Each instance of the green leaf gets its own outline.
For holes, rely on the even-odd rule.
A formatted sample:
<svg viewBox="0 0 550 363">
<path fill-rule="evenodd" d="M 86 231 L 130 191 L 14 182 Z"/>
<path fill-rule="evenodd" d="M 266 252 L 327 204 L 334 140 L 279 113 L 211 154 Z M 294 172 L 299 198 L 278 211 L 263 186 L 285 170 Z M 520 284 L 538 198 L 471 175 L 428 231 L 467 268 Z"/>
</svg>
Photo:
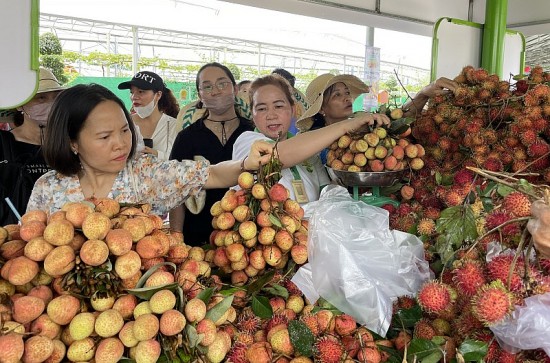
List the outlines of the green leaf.
<svg viewBox="0 0 550 363">
<path fill-rule="evenodd" d="M 193 360 L 193 356 L 190 356 L 192 355 L 186 353 L 183 349 L 179 348 L 176 351 L 178 358 L 179 356 L 180 361 L 184 363 L 188 363 L 192 361 Z M 200 334 L 200 336 L 203 336 L 203 334 Z"/>
<path fill-rule="evenodd" d="M 437 185 L 441 185 L 442 179 L 442 174 L 438 171 L 436 171 L 435 176 L 436 183 Z"/>
<path fill-rule="evenodd" d="M 220 294 L 224 296 L 227 296 L 232 295 L 239 291 L 241 291 L 245 290 L 241 287 L 233 287 L 231 288 L 223 289 L 219 291 Z"/>
<path fill-rule="evenodd" d="M 119 362 L 126 363 L 135 363 L 136 361 L 132 359 L 128 358 L 123 358 L 119 359 Z"/>
<path fill-rule="evenodd" d="M 274 284 L 270 287 L 264 288 L 264 291 L 268 292 L 275 296 L 280 296 L 284 298 L 285 300 L 288 299 L 289 295 L 289 293 L 287 289 L 282 286 L 277 284 Z"/>
<path fill-rule="evenodd" d="M 204 334 L 199 334 L 194 326 L 190 324 L 186 324 L 185 328 L 185 332 L 187 336 L 189 343 L 189 347 L 192 348 L 196 347 L 202 340 L 204 336 Z"/>
<path fill-rule="evenodd" d="M 271 318 L 273 315 L 273 311 L 271 306 L 267 297 L 259 296 L 254 295 L 252 298 L 252 305 L 251 303 L 252 310 L 257 317 L 264 319 Z"/>
<path fill-rule="evenodd" d="M 303 356 L 310 357 L 313 355 L 313 347 L 315 339 L 313 334 L 311 330 L 302 322 L 297 320 L 291 320 L 288 325 L 288 329 L 290 340 L 296 352 Z"/>
<path fill-rule="evenodd" d="M 201 300 L 206 304 L 208 304 L 209 301 L 215 290 L 214 288 L 207 288 L 199 293 L 197 296 L 197 298 Z"/>
<path fill-rule="evenodd" d="M 412 362 L 416 358 L 416 362 L 436 363 L 443 357 L 443 353 L 439 347 L 439 346 L 429 340 L 416 338 L 411 341 L 408 348 L 407 356 L 407 360 Z M 438 356 L 437 360 L 434 360 L 437 355 L 438 352 Z"/>
<path fill-rule="evenodd" d="M 413 328 L 416 323 L 422 318 L 422 309 L 418 304 L 408 309 L 401 309 L 397 311 L 392 320 L 392 325 L 398 328 Z"/>
<path fill-rule="evenodd" d="M 430 340 L 434 343 L 440 346 L 444 344 L 445 344 L 446 341 L 444 337 L 440 336 L 435 336 Z"/>
<path fill-rule="evenodd" d="M 231 306 L 234 296 L 232 295 L 225 298 L 209 310 L 207 312 L 205 317 L 213 321 L 213 322 L 217 322 L 226 312 Z"/>
<path fill-rule="evenodd" d="M 439 234 L 436 243 L 436 249 L 445 264 L 452 258 L 453 251 L 461 247 L 466 242 L 474 241 L 478 237 L 474 214 L 472 209 L 469 205 L 465 206 L 459 205 L 442 210 L 440 218 L 436 221 L 436 230 Z"/>
<path fill-rule="evenodd" d="M 167 289 L 168 290 L 175 291 L 179 287 L 178 283 L 174 282 L 175 283 L 166 284 L 158 286 L 150 287 L 144 287 L 140 288 L 128 289 L 127 290 L 130 294 L 134 295 L 140 299 L 144 300 L 148 300 L 158 291 Z"/>
<path fill-rule="evenodd" d="M 161 267 L 164 266 L 171 266 L 175 274 L 176 270 L 176 266 L 174 263 L 170 262 L 162 262 L 164 263 L 159 263 L 153 266 L 141 277 L 136 285 L 136 288 L 142 288 L 149 277 Z"/>
<path fill-rule="evenodd" d="M 512 192 L 516 190 L 512 188 L 502 184 L 498 184 L 497 188 L 497 192 L 500 196 L 504 197 L 511 193 Z"/>
<path fill-rule="evenodd" d="M 473 340 L 465 340 L 458 349 L 458 351 L 463 357 L 466 362 L 474 361 L 479 362 L 483 360 L 486 355 L 488 350 L 488 345 L 484 342 Z"/>
<path fill-rule="evenodd" d="M 276 226 L 280 228 L 282 228 L 283 227 L 281 222 L 274 214 L 270 213 L 268 216 L 271 223 Z"/>
<path fill-rule="evenodd" d="M 272 280 L 274 275 L 275 275 L 275 271 L 276 270 L 272 269 L 271 270 L 263 275 L 255 281 L 249 285 L 248 284 L 247 293 L 249 296 L 258 292 L 267 284 Z"/>
</svg>

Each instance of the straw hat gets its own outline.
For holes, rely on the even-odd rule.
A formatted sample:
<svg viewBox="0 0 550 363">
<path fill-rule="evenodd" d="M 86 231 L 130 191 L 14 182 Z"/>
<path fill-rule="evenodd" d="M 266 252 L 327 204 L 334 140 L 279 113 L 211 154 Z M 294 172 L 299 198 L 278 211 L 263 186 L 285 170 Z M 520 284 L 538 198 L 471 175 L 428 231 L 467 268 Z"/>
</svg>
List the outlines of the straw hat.
<svg viewBox="0 0 550 363">
<path fill-rule="evenodd" d="M 60 91 L 66 89 L 59 82 L 51 70 L 41 67 L 39 69 L 39 78 L 37 94 L 48 92 L 56 91 Z M 17 111 L 14 109 L 10 109 L 6 110 L 0 110 L 0 123 L 8 123 L 14 121 L 13 117 Z"/>
<path fill-rule="evenodd" d="M 36 93 L 42 93 L 54 91 L 60 91 L 66 89 L 59 82 L 51 70 L 41 67 L 40 66 L 39 77 L 39 82 L 38 89 Z"/>
<path fill-rule="evenodd" d="M 313 124 L 312 117 L 320 111 L 323 103 L 323 94 L 327 88 L 337 83 L 344 83 L 348 88 L 351 94 L 352 99 L 354 100 L 361 94 L 369 92 L 369 88 L 362 80 L 355 76 L 351 75 L 335 75 L 329 73 L 323 74 L 314 79 L 308 86 L 306 90 L 306 100 L 309 105 L 309 107 L 297 121 L 296 125 L 300 132 L 304 132 L 309 130 Z"/>
</svg>

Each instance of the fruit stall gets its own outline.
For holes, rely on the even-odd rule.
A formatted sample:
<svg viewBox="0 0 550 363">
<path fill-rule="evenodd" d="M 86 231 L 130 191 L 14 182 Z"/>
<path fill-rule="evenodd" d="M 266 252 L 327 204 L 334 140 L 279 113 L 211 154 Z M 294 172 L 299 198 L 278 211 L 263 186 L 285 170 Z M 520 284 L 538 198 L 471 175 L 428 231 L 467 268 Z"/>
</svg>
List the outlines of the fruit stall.
<svg viewBox="0 0 550 363">
<path fill-rule="evenodd" d="M 395 120 L 387 129 L 378 128 L 342 137 L 330 147 L 327 166 L 338 181 L 353 172 L 357 178 L 391 174 L 390 183 L 362 183 L 348 193 L 350 199 L 376 210 L 387 218 L 388 228 L 419 239 L 423 263 L 429 264 L 430 276 L 412 293 L 392 298 L 387 329 L 370 329 L 355 312 L 340 310 L 336 301 L 322 295 L 314 302 L 307 298 L 293 278 L 314 259 L 311 223 L 301 205 L 288 197 L 288 191 L 276 181 L 281 165 L 275 157 L 255 175 L 244 171 L 239 178 L 240 190 L 231 190 L 211 208 L 213 231 L 208 246 L 192 247 L 185 245 L 185 236 L 168 231 L 160 217 L 150 213 L 150 205 L 123 205 L 106 198 L 67 204 L 62 210 L 49 215 L 39 209 L 23 214 L 20 224 L 0 227 L 0 362 L 124 361 L 147 362 L 490 362 L 548 362 L 548 296 L 550 292 L 550 261 L 537 256 L 526 228 L 532 202 L 547 197 L 550 178 L 550 73 L 536 66 L 528 76 L 509 82 L 482 69 L 467 66 L 454 78 L 460 85 L 454 92 L 431 99 L 426 110 L 409 119 L 393 113 Z M 381 201 L 379 208 L 368 204 L 374 187 Z M 365 302 L 365 309 L 378 305 L 380 300 Z"/>
</svg>

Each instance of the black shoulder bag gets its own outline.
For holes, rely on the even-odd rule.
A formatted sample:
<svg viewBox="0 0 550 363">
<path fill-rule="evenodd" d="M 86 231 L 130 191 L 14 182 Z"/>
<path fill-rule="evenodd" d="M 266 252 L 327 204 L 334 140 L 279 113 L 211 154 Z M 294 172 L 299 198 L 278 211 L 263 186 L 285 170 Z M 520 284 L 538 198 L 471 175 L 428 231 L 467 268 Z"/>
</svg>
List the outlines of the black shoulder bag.
<svg viewBox="0 0 550 363">
<path fill-rule="evenodd" d="M 11 132 L 4 131 L 0 131 L 0 203 L 0 226 L 19 222 L 17 218 L 4 198 L 9 198 L 21 216 L 25 213 L 27 204 L 34 185 L 34 181 L 27 171 L 25 164 L 18 161 L 14 149 L 15 139 Z"/>
</svg>

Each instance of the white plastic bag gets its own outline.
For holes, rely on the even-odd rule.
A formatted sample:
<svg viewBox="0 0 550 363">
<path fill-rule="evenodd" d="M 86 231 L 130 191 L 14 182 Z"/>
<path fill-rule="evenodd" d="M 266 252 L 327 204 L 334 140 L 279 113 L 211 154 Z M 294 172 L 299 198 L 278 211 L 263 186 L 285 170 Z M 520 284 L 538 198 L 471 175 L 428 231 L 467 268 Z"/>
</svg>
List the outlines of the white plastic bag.
<svg viewBox="0 0 550 363">
<path fill-rule="evenodd" d="M 502 348 L 512 353 L 516 353 L 521 350 L 543 349 L 550 357 L 550 293 L 546 293 L 529 297 L 524 300 L 525 306 L 517 306 L 510 316 L 505 319 L 505 321 L 497 325 L 490 327 Z"/>
<path fill-rule="evenodd" d="M 308 248 L 309 264 L 301 268 L 292 280 L 304 293 L 308 300 L 314 302 L 320 296 L 342 311 L 352 316 L 361 324 L 385 337 L 391 321 L 393 301 L 398 297 L 404 295 L 414 296 L 424 281 L 430 278 L 429 266 L 424 257 L 423 244 L 416 236 L 397 231 L 390 231 L 388 214 L 386 210 L 353 199 L 344 187 L 331 185 L 325 188 L 318 202 L 310 203 L 308 210 L 311 214 L 309 227 Z"/>
</svg>

